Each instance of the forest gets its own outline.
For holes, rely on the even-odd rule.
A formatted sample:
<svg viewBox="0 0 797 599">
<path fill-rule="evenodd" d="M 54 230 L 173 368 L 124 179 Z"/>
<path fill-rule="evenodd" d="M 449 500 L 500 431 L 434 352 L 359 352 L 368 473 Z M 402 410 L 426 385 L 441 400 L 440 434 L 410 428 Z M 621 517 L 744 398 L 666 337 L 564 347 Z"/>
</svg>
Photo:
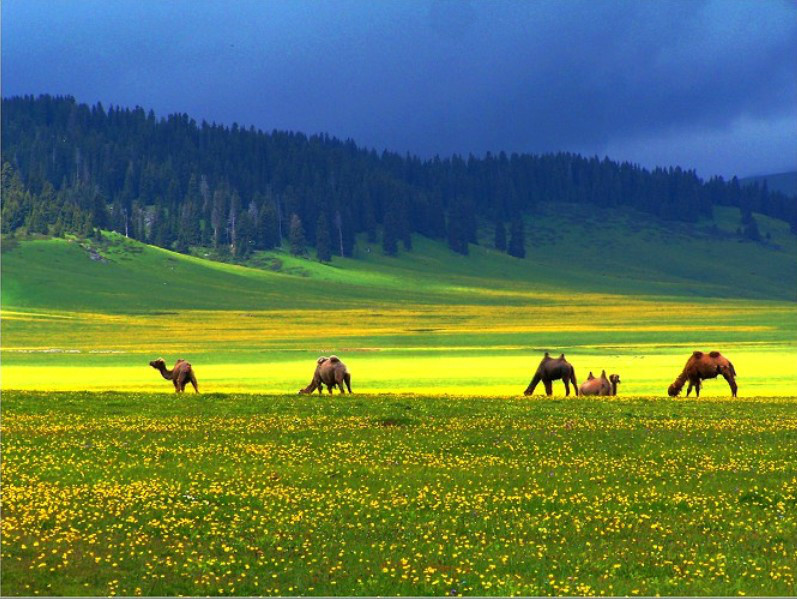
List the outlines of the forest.
<svg viewBox="0 0 797 599">
<path fill-rule="evenodd" d="M 186 253 L 196 246 L 212 247 L 221 255 L 243 259 L 253 251 L 287 245 L 294 254 L 305 254 L 312 245 L 319 260 L 356 255 L 356 235 L 365 234 L 369 242 L 380 242 L 386 255 L 412 250 L 412 233 L 445 241 L 454 252 L 467 255 L 469 244 L 478 243 L 477 227 L 491 226 L 495 247 L 519 258 L 525 257 L 524 222 L 533 222 L 535 205 L 562 201 L 592 207 L 626 207 L 672 221 L 693 222 L 711 218 L 714 205 L 735 206 L 742 210 L 741 234 L 756 241 L 759 237 L 753 211 L 785 220 L 797 234 L 797 200 L 767 188 L 766 183 L 742 185 L 736 177 L 701 179 L 694 171 L 678 167 L 647 169 L 635 164 L 563 152 L 543 155 L 487 152 L 484 156 L 418 157 L 360 147 L 353 141 L 318 135 L 198 122 L 183 113 L 159 118 L 151 110 L 83 104 L 68 96 L 8 97 L 2 100 L 2 233 L 101 235 L 100 230 L 113 230 L 137 240 Z"/>
</svg>

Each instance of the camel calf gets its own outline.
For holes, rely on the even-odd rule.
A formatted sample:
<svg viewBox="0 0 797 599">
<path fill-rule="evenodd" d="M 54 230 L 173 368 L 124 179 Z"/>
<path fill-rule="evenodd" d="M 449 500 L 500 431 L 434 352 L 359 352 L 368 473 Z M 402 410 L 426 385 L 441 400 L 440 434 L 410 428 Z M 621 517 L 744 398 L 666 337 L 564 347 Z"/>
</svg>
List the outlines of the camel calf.
<svg viewBox="0 0 797 599">
<path fill-rule="evenodd" d="M 164 378 L 173 382 L 175 388 L 175 392 L 179 393 L 184 392 L 187 383 L 190 381 L 196 393 L 199 393 L 197 380 L 193 370 L 191 364 L 184 360 L 178 359 L 173 369 L 169 370 L 166 369 L 165 362 L 162 358 L 149 362 L 149 365 L 159 371 Z"/>
</svg>

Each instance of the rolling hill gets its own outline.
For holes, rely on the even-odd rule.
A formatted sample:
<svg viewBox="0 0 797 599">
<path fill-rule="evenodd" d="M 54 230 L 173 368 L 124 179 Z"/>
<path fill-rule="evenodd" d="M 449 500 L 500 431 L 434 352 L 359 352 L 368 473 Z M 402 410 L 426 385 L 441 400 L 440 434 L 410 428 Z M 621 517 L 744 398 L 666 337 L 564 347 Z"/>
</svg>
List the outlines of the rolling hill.
<svg viewBox="0 0 797 599">
<path fill-rule="evenodd" d="M 756 182 L 761 183 L 766 181 L 768 188 L 773 191 L 777 191 L 792 197 L 797 197 L 797 170 L 789 172 L 767 175 L 748 177 L 739 180 L 742 185 Z"/>
<path fill-rule="evenodd" d="M 3 372 L 4 388 L 168 390 L 146 364 L 153 357 L 190 359 L 198 368 L 202 389 L 294 393 L 309 377 L 308 367 L 319 354 L 342 354 L 353 371 L 356 391 L 513 394 L 522 390 L 535 360 L 545 349 L 576 355 L 579 374 L 606 369 L 623 373 L 625 394 L 660 393 L 682 365 L 685 355 L 694 348 L 719 348 L 731 354 L 738 370 L 745 373 L 742 392 L 769 395 L 797 392 L 795 289 L 797 285 L 797 241 L 784 222 L 756 215 L 766 242 L 746 242 L 737 237 L 738 209 L 719 209 L 715 221 L 681 226 L 619 209 L 593 210 L 578 219 L 571 216 L 579 206 L 551 204 L 526 217 L 527 259 L 518 260 L 488 247 L 489 226 L 481 230 L 482 245 L 472 245 L 468 257 L 455 254 L 443 244 L 419 236 L 412 240 L 418 250 L 385 257 L 380 246 L 359 239 L 357 258 L 337 258 L 329 265 L 281 251 L 257 252 L 244 264 L 228 264 L 205 259 L 206 250 L 195 248 L 196 257 L 179 254 L 106 233 L 103 243 L 74 239 L 44 239 L 5 244 L 2 258 Z M 708 392 L 724 394 L 722 381 Z M 36 379 L 46 365 L 48 381 Z M 395 369 L 402 373 L 397 377 L 384 374 Z"/>
</svg>

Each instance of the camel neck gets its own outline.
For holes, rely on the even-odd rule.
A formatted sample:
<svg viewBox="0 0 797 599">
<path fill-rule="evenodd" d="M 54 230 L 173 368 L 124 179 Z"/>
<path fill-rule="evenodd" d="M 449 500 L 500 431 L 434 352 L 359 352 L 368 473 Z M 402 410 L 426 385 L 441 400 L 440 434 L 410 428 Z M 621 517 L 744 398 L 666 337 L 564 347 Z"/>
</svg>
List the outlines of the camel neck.
<svg viewBox="0 0 797 599">
<path fill-rule="evenodd" d="M 160 371 L 163 377 L 167 380 L 172 380 L 173 378 L 173 370 L 168 370 L 164 367 L 166 366 L 161 366 Z"/>
</svg>

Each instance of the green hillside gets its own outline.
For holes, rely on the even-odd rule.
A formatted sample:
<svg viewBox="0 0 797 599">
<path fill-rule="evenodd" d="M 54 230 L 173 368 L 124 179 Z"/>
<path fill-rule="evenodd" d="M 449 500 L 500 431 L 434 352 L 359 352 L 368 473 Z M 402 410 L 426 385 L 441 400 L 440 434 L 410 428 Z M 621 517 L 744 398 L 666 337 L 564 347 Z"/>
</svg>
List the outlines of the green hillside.
<svg viewBox="0 0 797 599">
<path fill-rule="evenodd" d="M 693 349 L 722 349 L 745 376 L 741 387 L 746 394 L 773 395 L 797 392 L 797 313 L 794 298 L 797 281 L 797 242 L 783 222 L 757 216 L 765 243 L 741 242 L 735 232 L 740 217 L 737 209 L 723 209 L 711 223 L 677 226 L 615 209 L 572 218 L 576 205 L 553 205 L 526 218 L 527 258 L 521 261 L 489 248 L 490 229 L 482 229 L 483 244 L 470 246 L 470 256 L 454 254 L 442 243 L 415 236 L 413 252 L 389 258 L 360 239 L 357 259 L 338 259 L 327 265 L 279 251 L 257 253 L 244 265 L 225 264 L 201 257 L 209 251 L 195 247 L 196 257 L 178 254 L 106 233 L 104 243 L 57 239 L 5 243 L 2 257 L 3 359 L 4 388 L 170 390 L 146 364 L 155 357 L 190 359 L 199 369 L 200 386 L 206 391 L 294 392 L 308 382 L 317 355 L 338 353 L 353 370 L 356 391 L 515 395 L 522 391 L 542 350 L 564 351 L 576 361 L 580 381 L 589 371 L 622 372 L 624 394 L 661 394 Z M 724 395 L 728 388 L 723 381 L 709 384 L 707 393 Z"/>
<path fill-rule="evenodd" d="M 558 216 L 574 207 L 554 204 L 526 219 L 527 258 L 521 261 L 490 249 L 490 230 L 482 230 L 482 245 L 471 245 L 467 258 L 451 252 L 442 244 L 417 236 L 413 243 L 420 251 L 385 257 L 378 246 L 359 242 L 357 260 L 336 258 L 329 266 L 278 251 L 257 254 L 243 267 L 174 253 L 109 234 L 106 244 L 57 239 L 23 242 L 3 252 L 2 301 L 4 308 L 79 310 L 129 313 L 176 309 L 266 309 L 296 307 L 335 307 L 367 305 L 375 301 L 434 303 L 513 303 L 512 292 L 580 292 L 687 297 L 794 299 L 797 288 L 797 241 L 784 222 L 757 215 L 762 235 L 771 234 L 769 243 L 741 242 L 734 233 L 739 221 L 738 209 L 718 209 L 718 227 L 673 225 L 624 211 L 606 211 L 572 219 Z M 498 294 L 469 293 L 468 289 L 490 289 Z M 90 243 L 103 259 L 91 259 Z"/>
</svg>

